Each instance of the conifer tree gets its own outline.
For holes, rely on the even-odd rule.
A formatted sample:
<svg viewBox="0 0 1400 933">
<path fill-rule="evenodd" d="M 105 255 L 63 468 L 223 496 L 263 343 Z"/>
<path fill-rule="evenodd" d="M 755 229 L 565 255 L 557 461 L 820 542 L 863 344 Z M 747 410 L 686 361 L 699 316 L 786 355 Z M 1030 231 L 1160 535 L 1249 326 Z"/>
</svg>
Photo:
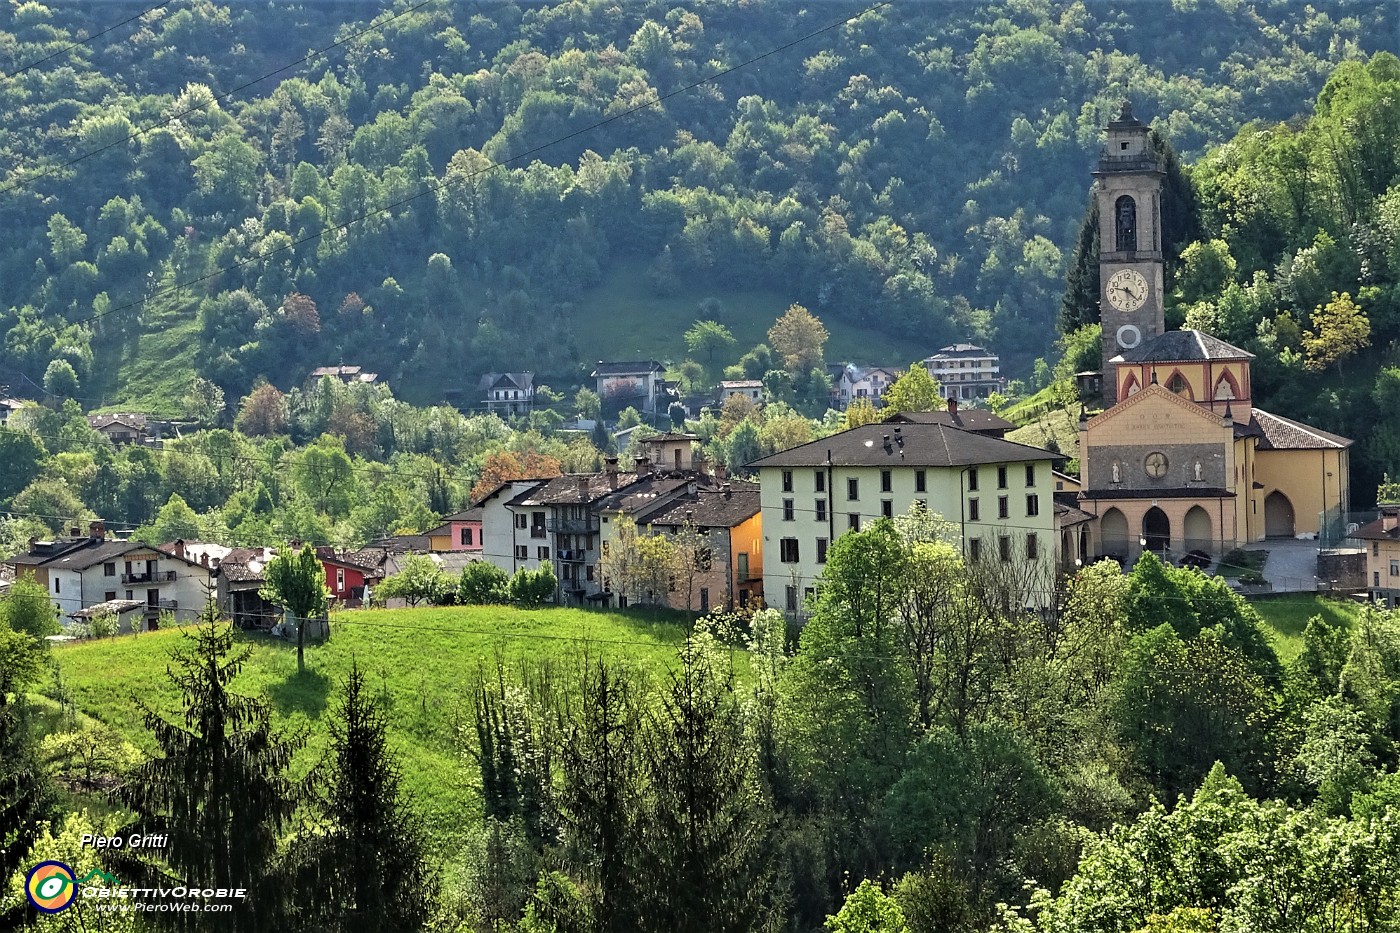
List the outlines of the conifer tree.
<svg viewBox="0 0 1400 933">
<path fill-rule="evenodd" d="M 365 933 L 419 929 L 426 920 L 434 900 L 435 884 L 425 864 L 425 827 L 401 791 L 401 771 L 387 744 L 384 714 L 365 689 L 364 676 L 353 663 L 331 726 L 330 764 L 321 801 L 326 831 L 313 839 L 307 864 L 317 875 L 318 902 L 328 929 Z M 303 892 L 314 888 L 298 885 Z"/>
<path fill-rule="evenodd" d="M 41 830 L 41 823 L 51 812 L 53 801 L 50 783 L 37 757 L 24 702 L 25 693 L 42 672 L 46 645 L 43 637 L 57 628 L 52 607 L 43 586 L 26 577 L 13 583 L 11 593 L 0 604 L 0 879 L 8 878 L 19 868 Z"/>
<path fill-rule="evenodd" d="M 266 702 L 232 692 L 230 686 L 252 652 L 246 647 L 235 649 L 233 631 L 229 625 L 199 625 L 176 655 L 167 675 L 183 695 L 184 715 L 172 722 L 144 702 L 138 703 L 159 750 L 117 792 L 117 800 L 136 815 L 120 834 L 162 834 L 169 840 L 163 849 L 117 851 L 120 878 L 158 887 L 245 888 L 248 896 L 231 911 L 219 913 L 179 912 L 152 914 L 153 921 L 177 929 L 253 931 L 283 928 L 290 903 L 302 894 L 285 883 L 281 841 L 304 794 L 301 786 L 288 775 L 290 761 L 302 742 L 273 732 Z"/>
<path fill-rule="evenodd" d="M 647 929 L 669 933 L 739 933 L 762 928 L 766 900 L 773 883 L 766 853 L 772 814 L 757 781 L 754 744 L 746 737 L 744 717 L 734 690 L 733 671 L 723 670 L 710 635 L 691 636 L 680 650 L 680 663 L 652 719 L 643 747 L 649 791 L 640 846 L 638 899 Z"/>
</svg>

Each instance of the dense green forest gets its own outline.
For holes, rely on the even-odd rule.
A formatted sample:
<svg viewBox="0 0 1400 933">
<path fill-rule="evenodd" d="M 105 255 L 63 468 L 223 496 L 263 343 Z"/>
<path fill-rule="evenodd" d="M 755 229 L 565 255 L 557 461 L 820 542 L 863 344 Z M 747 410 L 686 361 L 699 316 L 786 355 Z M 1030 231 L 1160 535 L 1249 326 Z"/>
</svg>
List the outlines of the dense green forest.
<svg viewBox="0 0 1400 933">
<path fill-rule="evenodd" d="M 987 342 L 1023 366 L 1045 353 L 1101 127 L 1124 94 L 1189 159 L 1252 120 L 1288 120 L 1303 112 L 1337 62 L 1374 52 L 1395 29 L 1386 4 L 1196 3 L 1146 6 L 1035 2 L 886 6 L 749 65 L 748 60 L 856 13 L 858 5 L 706 2 L 678 8 L 654 4 L 257 3 L 226 5 L 178 0 L 86 43 L 81 40 L 141 10 L 132 4 L 12 4 L 0 13 L 0 67 L 19 72 L 0 83 L 0 141 L 8 171 L 0 187 L 0 221 L 17 235 L 0 261 L 0 381 L 32 396 L 52 360 L 69 361 L 88 404 L 133 405 L 174 414 L 177 391 L 196 372 L 238 398 L 264 375 L 286 390 L 314 366 L 344 360 L 383 372 L 408 400 L 434 402 L 488 370 L 530 368 L 567 387 L 617 346 L 605 323 L 672 328 L 675 362 L 685 321 L 651 318 L 647 306 L 591 308 L 589 295 L 622 278 L 644 276 L 657 301 L 682 310 L 712 296 L 734 316 L 751 313 L 755 288 L 774 302 L 767 316 L 798 300 L 825 318 L 930 348 L 957 337 Z M 730 67 L 736 71 L 648 107 L 640 106 Z M 832 353 L 860 360 L 872 351 L 851 339 Z"/>
</svg>

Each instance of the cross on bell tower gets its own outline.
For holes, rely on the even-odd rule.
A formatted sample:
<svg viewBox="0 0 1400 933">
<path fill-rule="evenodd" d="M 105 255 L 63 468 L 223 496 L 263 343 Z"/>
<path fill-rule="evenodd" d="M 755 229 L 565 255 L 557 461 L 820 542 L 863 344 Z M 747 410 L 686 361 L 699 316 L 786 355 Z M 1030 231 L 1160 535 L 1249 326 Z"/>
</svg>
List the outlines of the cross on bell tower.
<svg viewBox="0 0 1400 933">
<path fill-rule="evenodd" d="M 1164 332 L 1164 265 L 1161 229 L 1161 194 L 1165 177 L 1164 159 L 1149 147 L 1149 127 L 1134 117 L 1129 101 L 1123 100 L 1118 116 L 1107 125 L 1107 139 L 1095 171 L 1095 195 L 1099 212 L 1103 393 L 1109 405 L 1118 400 L 1117 376 L 1111 360 L 1125 350 L 1132 349 Z"/>
</svg>

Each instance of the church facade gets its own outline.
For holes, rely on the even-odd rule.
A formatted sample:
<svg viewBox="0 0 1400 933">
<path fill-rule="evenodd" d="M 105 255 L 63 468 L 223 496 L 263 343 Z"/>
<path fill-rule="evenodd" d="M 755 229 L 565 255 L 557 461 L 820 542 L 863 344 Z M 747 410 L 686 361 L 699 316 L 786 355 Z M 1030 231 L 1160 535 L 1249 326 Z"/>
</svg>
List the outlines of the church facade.
<svg viewBox="0 0 1400 933">
<path fill-rule="evenodd" d="M 1348 439 L 1257 408 L 1251 397 L 1250 353 L 1203 332 L 1164 330 L 1161 192 L 1165 174 L 1149 143 L 1147 126 L 1136 120 L 1127 106 L 1108 128 L 1108 142 L 1095 173 L 1095 192 L 1100 212 L 1104 412 L 1081 418 L 1079 427 L 1080 501 L 1082 509 L 1096 516 L 1097 553 L 1130 562 L 1147 549 L 1175 562 L 1193 552 L 1217 557 L 1232 548 L 1272 538 L 1312 537 L 1348 509 L 1349 499 Z"/>
</svg>

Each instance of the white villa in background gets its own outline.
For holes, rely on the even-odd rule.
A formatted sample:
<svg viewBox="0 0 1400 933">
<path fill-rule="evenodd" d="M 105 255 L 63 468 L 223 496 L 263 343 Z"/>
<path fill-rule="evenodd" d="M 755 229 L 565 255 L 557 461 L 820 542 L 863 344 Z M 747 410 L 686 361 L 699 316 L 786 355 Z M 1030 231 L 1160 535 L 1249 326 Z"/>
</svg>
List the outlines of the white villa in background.
<svg viewBox="0 0 1400 933">
<path fill-rule="evenodd" d="M 1005 392 L 1006 380 L 1001 376 L 999 356 L 985 349 L 968 343 L 960 343 L 941 348 L 938 352 L 922 361 L 924 365 L 934 379 L 941 385 L 946 396 L 966 400 L 988 397 L 992 392 Z"/>
<path fill-rule="evenodd" d="M 832 393 L 833 407 L 844 411 L 853 401 L 864 399 L 879 407 L 884 394 L 891 384 L 898 379 L 902 371 L 894 367 L 864 366 L 848 363 L 843 366 L 833 380 Z"/>
<path fill-rule="evenodd" d="M 529 372 L 488 373 L 481 378 L 478 389 L 483 393 L 485 406 L 489 412 L 508 417 L 527 415 L 533 409 L 534 385 L 534 373 Z"/>
</svg>

